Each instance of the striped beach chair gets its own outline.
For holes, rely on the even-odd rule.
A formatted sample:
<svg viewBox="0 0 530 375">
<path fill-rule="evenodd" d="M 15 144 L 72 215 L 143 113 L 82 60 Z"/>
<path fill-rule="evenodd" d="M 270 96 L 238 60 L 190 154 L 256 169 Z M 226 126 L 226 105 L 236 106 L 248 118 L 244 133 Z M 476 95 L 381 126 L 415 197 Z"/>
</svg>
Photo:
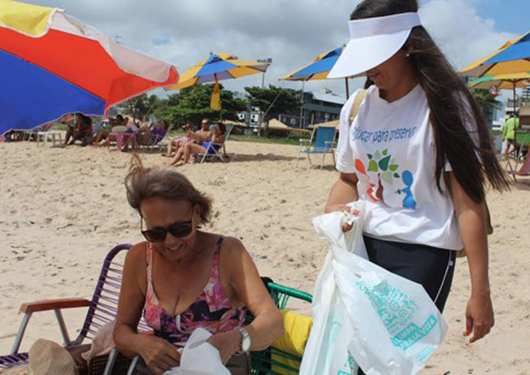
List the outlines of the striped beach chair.
<svg viewBox="0 0 530 375">
<path fill-rule="evenodd" d="M 77 298 L 73 299 L 67 299 L 40 301 L 23 304 L 20 309 L 24 316 L 10 354 L 5 356 L 0 356 L 0 370 L 11 368 L 19 365 L 28 363 L 28 354 L 18 352 L 25 332 L 31 317 L 34 313 L 44 311 L 54 311 L 65 346 L 70 352 L 78 364 L 81 362 L 80 357 L 81 353 L 89 350 L 90 344 L 99 328 L 115 319 L 117 312 L 118 301 L 121 287 L 123 265 L 126 253 L 131 248 L 131 244 L 122 244 L 114 247 L 108 254 L 105 259 L 91 300 Z M 80 365 L 79 374 L 110 374 L 114 365 L 114 371 L 125 372 L 130 364 L 130 360 L 113 349 L 110 355 L 98 356 L 94 358 L 85 366 Z M 62 315 L 61 309 L 88 307 L 87 315 L 79 335 L 75 339 L 71 340 Z M 150 330 L 141 320 L 139 330 Z"/>
</svg>

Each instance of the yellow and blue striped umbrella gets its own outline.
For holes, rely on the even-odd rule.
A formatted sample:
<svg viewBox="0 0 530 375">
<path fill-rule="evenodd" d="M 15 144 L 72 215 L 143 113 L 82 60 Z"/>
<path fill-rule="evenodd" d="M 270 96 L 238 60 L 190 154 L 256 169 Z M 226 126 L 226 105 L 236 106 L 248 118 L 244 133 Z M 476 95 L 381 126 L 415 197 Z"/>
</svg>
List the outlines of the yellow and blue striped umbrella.
<svg viewBox="0 0 530 375">
<path fill-rule="evenodd" d="M 194 85 L 213 82 L 217 80 L 234 79 L 248 75 L 267 72 L 266 71 L 270 64 L 251 61 L 240 60 L 230 54 L 222 53 L 217 54 L 212 54 L 208 57 L 182 74 L 177 84 L 171 87 L 169 90 L 174 90 L 186 88 Z"/>
<path fill-rule="evenodd" d="M 343 51 L 344 47 L 340 47 L 331 51 L 319 55 L 310 63 L 292 72 L 281 78 L 281 80 L 298 81 L 302 81 L 321 80 L 328 79 L 328 75 Z"/>
<path fill-rule="evenodd" d="M 473 76 L 477 77 L 519 73 L 530 72 L 530 32 L 515 39 L 509 41 L 496 51 L 488 56 L 480 60 L 461 70 L 460 74 L 468 76 Z"/>
</svg>

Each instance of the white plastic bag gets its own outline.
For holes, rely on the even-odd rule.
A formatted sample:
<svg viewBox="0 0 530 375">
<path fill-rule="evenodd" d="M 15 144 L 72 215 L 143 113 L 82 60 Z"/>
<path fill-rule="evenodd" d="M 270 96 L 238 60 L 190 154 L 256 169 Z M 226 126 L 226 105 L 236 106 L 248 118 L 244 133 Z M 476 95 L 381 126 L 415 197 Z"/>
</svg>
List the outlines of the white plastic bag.
<svg viewBox="0 0 530 375">
<path fill-rule="evenodd" d="M 165 372 L 164 375 L 230 375 L 229 371 L 222 363 L 220 355 L 218 350 L 206 341 L 212 335 L 203 328 L 197 328 L 190 337 L 183 350 L 181 360 L 181 366 L 172 368 L 171 370 Z"/>
<path fill-rule="evenodd" d="M 330 245 L 328 255 L 315 287 L 313 302 L 314 323 L 304 354 L 300 374 L 304 375 L 323 374 L 343 375 L 356 374 L 355 363 L 359 364 L 365 373 L 370 375 L 381 374 L 390 375 L 418 373 L 442 341 L 447 328 L 442 316 L 421 285 L 391 273 L 367 260 L 362 231 L 363 202 L 356 202 L 351 205 L 361 213 L 351 220 L 347 213 L 336 212 L 313 218 L 313 224 L 320 236 L 327 239 Z M 342 231 L 342 224 L 348 220 L 352 221 L 353 229 L 345 234 Z"/>
</svg>

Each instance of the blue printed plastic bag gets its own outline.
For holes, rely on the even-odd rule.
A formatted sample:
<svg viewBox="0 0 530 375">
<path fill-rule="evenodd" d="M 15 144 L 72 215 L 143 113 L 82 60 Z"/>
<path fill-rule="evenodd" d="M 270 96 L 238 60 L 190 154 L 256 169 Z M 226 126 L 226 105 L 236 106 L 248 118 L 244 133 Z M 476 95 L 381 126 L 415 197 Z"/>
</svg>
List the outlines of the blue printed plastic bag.
<svg viewBox="0 0 530 375">
<path fill-rule="evenodd" d="M 313 218 L 313 224 L 320 236 L 329 242 L 329 252 L 314 290 L 313 309 L 314 318 L 313 327 L 304 354 L 300 374 L 328 374 L 336 375 L 355 374 L 356 362 L 367 375 L 380 375 L 414 374 L 421 370 L 443 340 L 447 327 L 439 311 L 421 285 L 391 273 L 367 260 L 362 233 L 363 202 L 356 202 L 351 204 L 359 214 L 353 217 L 343 212 L 336 212 Z M 349 232 L 343 234 L 342 225 L 347 220 L 354 225 Z"/>
</svg>

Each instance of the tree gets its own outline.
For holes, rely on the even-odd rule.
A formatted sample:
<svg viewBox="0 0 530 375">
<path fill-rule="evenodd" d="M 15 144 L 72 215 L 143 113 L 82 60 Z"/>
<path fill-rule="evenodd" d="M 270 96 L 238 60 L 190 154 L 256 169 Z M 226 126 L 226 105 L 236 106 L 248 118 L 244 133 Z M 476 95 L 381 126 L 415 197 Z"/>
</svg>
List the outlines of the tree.
<svg viewBox="0 0 530 375">
<path fill-rule="evenodd" d="M 210 108 L 210 102 L 213 90 L 213 85 L 198 85 L 183 89 L 177 94 L 172 95 L 159 106 L 156 112 L 157 116 L 172 123 L 183 124 L 189 122 L 193 124 L 199 124 L 202 119 L 206 117 L 214 121 L 218 121 L 222 118 L 224 120 L 238 120 L 237 113 L 246 110 L 246 103 L 243 99 L 234 98 L 234 94 L 230 91 L 226 90 L 220 84 L 220 91 L 222 107 L 222 111 L 215 111 Z"/>
<path fill-rule="evenodd" d="M 125 114 L 130 115 L 134 118 L 143 121 L 145 121 L 149 115 L 153 114 L 157 107 L 157 106 L 161 105 L 161 100 L 158 96 L 154 95 L 140 94 L 142 95 L 137 96 L 126 101 L 126 105 Z"/>
<path fill-rule="evenodd" d="M 249 94 L 249 101 L 252 106 L 256 106 L 264 113 L 265 129 L 265 135 L 267 135 L 269 121 L 273 118 L 278 117 L 280 114 L 296 110 L 302 104 L 296 93 L 290 90 L 287 90 L 271 85 L 267 88 L 261 88 L 256 86 L 252 87 L 245 87 L 246 92 Z"/>
<path fill-rule="evenodd" d="M 481 108 L 484 114 L 491 108 L 498 109 L 502 107 L 501 103 L 496 100 L 495 96 L 490 93 L 490 90 L 486 89 L 472 89 L 471 91 L 473 96 L 478 104 Z"/>
</svg>

